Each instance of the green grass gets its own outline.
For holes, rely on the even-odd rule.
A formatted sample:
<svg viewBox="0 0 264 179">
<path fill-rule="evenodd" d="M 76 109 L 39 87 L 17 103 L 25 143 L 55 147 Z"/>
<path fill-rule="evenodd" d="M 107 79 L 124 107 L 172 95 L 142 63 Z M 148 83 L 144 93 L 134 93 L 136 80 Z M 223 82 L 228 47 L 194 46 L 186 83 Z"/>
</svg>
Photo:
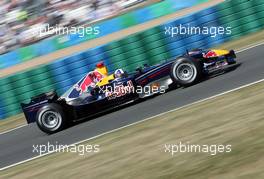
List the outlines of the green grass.
<svg viewBox="0 0 264 179">
<path fill-rule="evenodd" d="M 221 179 L 226 178 L 230 179 L 237 178 L 242 179 L 246 178 L 257 179 L 264 178 L 264 157 L 263 153 L 264 143 L 264 83 L 259 83 L 222 96 L 189 106 L 163 115 L 152 119 L 83 143 L 84 144 L 96 144 L 100 145 L 100 152 L 83 156 L 80 156 L 74 153 L 57 153 L 34 160 L 0 172 L 0 178 L 28 178 L 110 178 L 143 179 L 150 178 L 172 179 L 179 178 L 201 179 L 208 178 Z M 203 145 L 223 144 L 226 145 L 230 143 L 232 151 L 229 153 L 219 153 L 213 156 L 207 153 L 177 153 L 173 156 L 164 152 L 164 144 L 176 144 L 180 142 Z"/>
</svg>

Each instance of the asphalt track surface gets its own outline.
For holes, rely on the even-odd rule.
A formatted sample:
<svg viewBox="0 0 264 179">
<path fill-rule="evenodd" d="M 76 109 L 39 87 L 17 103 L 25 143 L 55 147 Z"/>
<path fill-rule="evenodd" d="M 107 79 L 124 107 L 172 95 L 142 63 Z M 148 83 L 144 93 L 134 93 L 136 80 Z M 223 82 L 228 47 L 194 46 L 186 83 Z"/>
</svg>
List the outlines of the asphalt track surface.
<svg viewBox="0 0 264 179">
<path fill-rule="evenodd" d="M 183 89 L 182 88 L 170 91 L 166 94 L 160 95 L 137 104 L 129 106 L 96 118 L 92 120 L 81 123 L 58 133 L 51 135 L 46 135 L 39 130 L 35 124 L 29 125 L 0 135 L 0 168 L 1 168 L 29 159 L 38 155 L 35 151 L 33 154 L 33 145 L 47 144 L 49 142 L 55 144 L 72 144 L 79 141 L 93 137 L 98 135 L 144 119 L 194 102 L 247 84 L 264 78 L 264 44 L 244 51 L 237 54 L 237 60 L 242 64 L 234 70 L 224 74 L 217 76 L 193 86 Z"/>
</svg>

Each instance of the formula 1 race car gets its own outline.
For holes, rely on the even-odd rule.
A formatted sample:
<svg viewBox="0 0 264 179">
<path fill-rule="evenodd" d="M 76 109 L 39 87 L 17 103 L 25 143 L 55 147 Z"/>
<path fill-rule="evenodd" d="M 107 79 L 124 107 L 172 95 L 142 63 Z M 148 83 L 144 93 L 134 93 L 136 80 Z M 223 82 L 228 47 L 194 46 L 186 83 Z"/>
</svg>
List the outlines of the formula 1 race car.
<svg viewBox="0 0 264 179">
<path fill-rule="evenodd" d="M 67 125 L 77 121 L 89 118 L 106 111 L 130 102 L 153 95 L 157 93 L 163 93 L 172 86 L 182 86 L 184 87 L 192 85 L 198 82 L 204 77 L 215 73 L 222 72 L 234 65 L 236 56 L 234 50 L 208 50 L 197 49 L 188 51 L 184 54 L 175 58 L 169 59 L 162 63 L 152 66 L 145 65 L 137 69 L 132 73 L 127 73 L 121 69 L 117 69 L 114 73 L 109 75 L 106 66 L 102 63 L 97 64 L 96 69 L 88 73 L 60 97 L 54 91 L 42 94 L 31 98 L 30 104 L 21 104 L 25 116 L 28 123 L 36 122 L 39 128 L 43 131 L 49 134 L 57 132 L 65 128 Z"/>
</svg>

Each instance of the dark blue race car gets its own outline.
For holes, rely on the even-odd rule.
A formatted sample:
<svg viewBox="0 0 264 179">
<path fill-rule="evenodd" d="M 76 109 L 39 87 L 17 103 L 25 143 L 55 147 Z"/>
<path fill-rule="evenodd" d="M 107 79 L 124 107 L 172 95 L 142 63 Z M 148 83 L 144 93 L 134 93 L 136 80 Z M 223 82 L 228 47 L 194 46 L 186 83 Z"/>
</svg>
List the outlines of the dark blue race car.
<svg viewBox="0 0 264 179">
<path fill-rule="evenodd" d="M 59 97 L 54 91 L 42 94 L 31 98 L 30 104 L 21 104 L 24 113 L 28 123 L 36 122 L 39 128 L 46 133 L 51 134 L 59 131 L 63 129 L 74 122 L 92 117 L 107 110 L 115 108 L 133 101 L 160 93 L 164 93 L 172 86 L 182 86 L 184 87 L 192 85 L 200 81 L 203 77 L 220 72 L 222 72 L 236 64 L 235 60 L 236 56 L 234 50 L 208 50 L 197 49 L 188 51 L 184 54 L 175 58 L 166 60 L 162 63 L 152 66 L 145 65 L 135 70 L 135 72 L 128 74 L 121 69 L 116 70 L 114 74 L 107 75 L 107 69 L 102 63 L 98 64 L 95 70 L 88 73 L 79 81 L 69 89 L 66 93 Z"/>
</svg>

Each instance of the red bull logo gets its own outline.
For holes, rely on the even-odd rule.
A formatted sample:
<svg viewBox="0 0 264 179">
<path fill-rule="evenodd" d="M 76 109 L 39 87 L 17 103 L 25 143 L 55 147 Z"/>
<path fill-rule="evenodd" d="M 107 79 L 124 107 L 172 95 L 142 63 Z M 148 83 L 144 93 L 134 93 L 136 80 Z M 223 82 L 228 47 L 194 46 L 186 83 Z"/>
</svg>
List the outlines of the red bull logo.
<svg viewBox="0 0 264 179">
<path fill-rule="evenodd" d="M 204 56 L 203 54 L 204 58 L 206 58 L 217 57 L 217 53 L 213 51 L 208 51 Z"/>
<path fill-rule="evenodd" d="M 104 77 L 101 73 L 97 71 L 94 71 L 89 73 L 80 81 L 79 81 L 75 88 L 76 88 L 76 90 L 80 92 L 80 94 L 87 91 L 89 86 L 93 87 L 95 86 L 97 82 L 98 82 Z"/>
</svg>

